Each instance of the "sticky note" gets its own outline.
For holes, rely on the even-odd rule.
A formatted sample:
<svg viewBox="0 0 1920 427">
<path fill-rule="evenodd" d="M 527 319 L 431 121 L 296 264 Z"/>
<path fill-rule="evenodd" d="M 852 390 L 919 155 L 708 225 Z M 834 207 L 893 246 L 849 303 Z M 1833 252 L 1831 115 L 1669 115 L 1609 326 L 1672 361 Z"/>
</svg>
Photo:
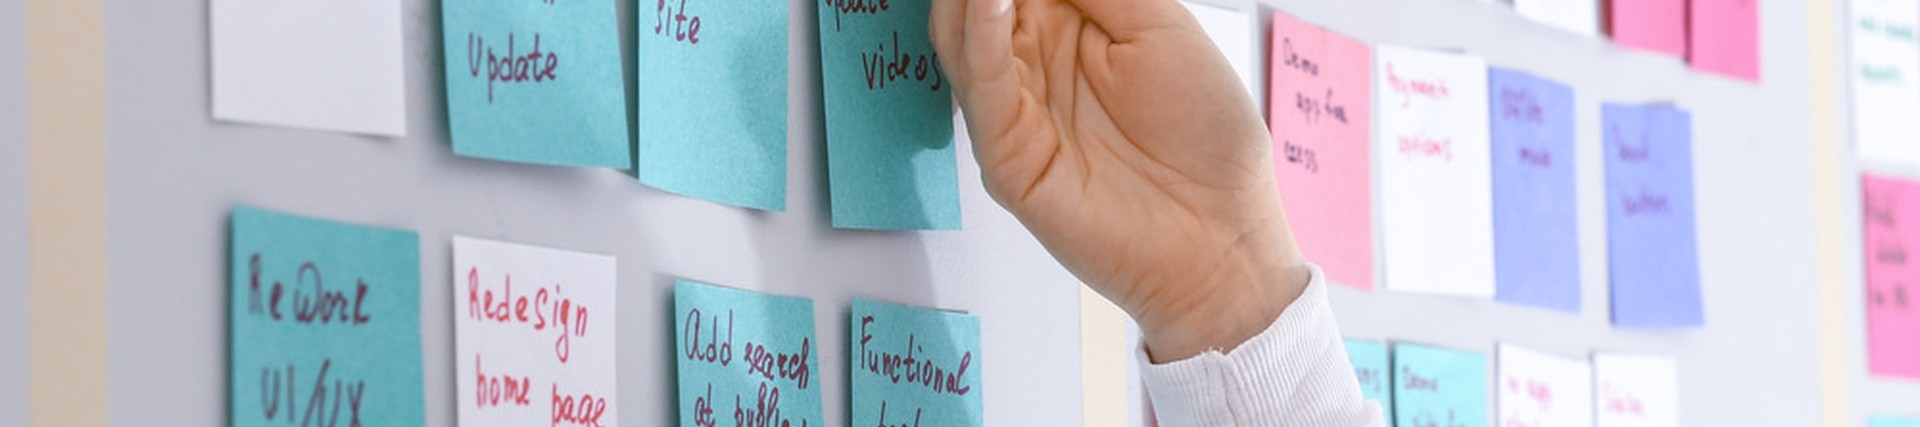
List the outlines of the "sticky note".
<svg viewBox="0 0 1920 427">
<path fill-rule="evenodd" d="M 1673 328 L 1702 326 L 1704 321 L 1697 248 L 1694 201 L 1691 118 L 1687 112 L 1665 105 L 1640 106 L 1605 104 L 1602 111 L 1606 185 L 1611 314 L 1614 326 L 1628 328 Z"/>
<path fill-rule="evenodd" d="M 1686 0 L 1608 0 L 1609 4 L 1608 29 L 1615 43 L 1624 47 L 1684 57 L 1687 47 Z"/>
<path fill-rule="evenodd" d="M 1677 364 L 1671 359 L 1656 356 L 1604 353 L 1596 353 L 1593 357 L 1593 366 L 1596 385 L 1595 412 L 1596 427 L 1677 427 L 1679 422 Z"/>
<path fill-rule="evenodd" d="M 1920 221 L 1909 223 L 1920 211 L 1920 183 L 1866 173 L 1862 178 L 1863 250 L 1865 261 L 1867 342 L 1869 372 L 1875 375 L 1920 380 L 1920 321 L 1920 289 L 1909 279 L 1920 273 L 1920 262 L 1909 262 L 1909 247 L 1920 247 Z"/>
<path fill-rule="evenodd" d="M 425 423 L 421 354 L 419 240 L 415 233 L 306 218 L 239 205 L 232 210 L 229 274 L 229 412 L 233 426 L 280 426 L 306 422 L 321 425 L 420 425 Z"/>
<path fill-rule="evenodd" d="M 1488 368 L 1485 354 L 1401 343 L 1395 345 L 1393 359 L 1394 367 L 1393 409 L 1394 424 L 1400 426 L 1490 426 L 1489 409 Z"/>
<path fill-rule="evenodd" d="M 959 229 L 961 223 L 950 82 L 929 39 L 928 24 L 932 0 L 901 0 L 879 7 L 858 1 L 824 2 L 819 13 L 822 78 L 826 123 L 829 187 L 832 223 L 835 227 L 861 229 Z"/>
<path fill-rule="evenodd" d="M 1496 266 L 1496 300 L 1505 303 L 1525 305 L 1575 313 L 1581 309 L 1578 238 L 1577 234 L 1574 165 L 1574 95 L 1570 86 L 1517 71 L 1492 68 L 1489 72 L 1491 106 L 1492 172 Z"/>
<path fill-rule="evenodd" d="M 1760 6 L 1758 0 L 1690 0 L 1689 62 L 1694 69 L 1756 83 L 1760 80 L 1760 49 L 1759 18 Z"/>
<path fill-rule="evenodd" d="M 1589 362 L 1584 358 L 1576 359 L 1556 356 L 1509 344 L 1500 344 L 1498 351 L 1498 379 L 1495 384 L 1500 411 L 1499 426 L 1565 427 L 1591 427 L 1593 419 L 1592 374 Z"/>
<path fill-rule="evenodd" d="M 983 425 L 983 393 L 979 318 L 967 314 L 917 308 L 855 298 L 852 303 L 850 324 L 851 426 L 933 425 L 978 427 Z"/>
<path fill-rule="evenodd" d="M 1920 122 L 1912 119 L 1920 116 L 1920 43 L 1916 43 L 1915 33 L 1920 30 L 1920 1 L 1852 0 L 1848 8 L 1851 12 L 1850 39 L 1851 62 L 1849 69 L 1852 94 L 1852 130 L 1856 149 L 1862 159 L 1871 162 L 1887 162 L 1908 165 L 1920 165 Z"/>
<path fill-rule="evenodd" d="M 1920 427 L 1920 418 L 1899 418 L 1883 416 L 1872 416 L 1868 423 L 1868 427 Z"/>
<path fill-rule="evenodd" d="M 1599 2 L 1604 0 L 1514 0 L 1514 6 L 1518 14 L 1544 24 L 1581 35 L 1598 35 L 1601 21 Z"/>
<path fill-rule="evenodd" d="M 287 1 L 211 0 L 209 10 L 213 117 L 222 120 L 376 135 L 405 136 L 407 118 L 400 2 L 381 0 L 291 0 Z"/>
<path fill-rule="evenodd" d="M 1281 13 L 1274 13 L 1272 27 L 1269 112 L 1276 175 L 1283 206 L 1304 258 L 1321 266 L 1330 282 L 1370 291 L 1374 284 L 1374 256 L 1372 188 L 1372 82 L 1373 52 L 1371 46 Z"/>
<path fill-rule="evenodd" d="M 819 426 L 823 425 L 817 342 L 811 299 L 776 296 L 685 281 L 675 281 L 675 338 L 679 404 L 678 409 L 680 426 L 734 425 L 736 417 L 753 420 L 755 425 Z"/>
<path fill-rule="evenodd" d="M 1487 298 L 1494 296 L 1495 273 L 1487 67 L 1481 59 L 1460 55 L 1384 45 L 1376 47 L 1376 99 L 1378 115 L 1381 218 L 1386 287 L 1392 290 Z"/>
<path fill-rule="evenodd" d="M 612 2 L 444 0 L 441 5 L 448 117 L 453 150 L 464 156 L 531 163 L 628 169 L 632 164 L 629 136 L 625 82 L 616 9 Z"/>
<path fill-rule="evenodd" d="M 455 399 L 459 424 L 470 427 L 539 425 L 618 425 L 616 346 L 619 311 L 616 307 L 615 258 L 458 236 L 453 238 L 452 300 L 455 329 Z"/>
<path fill-rule="evenodd" d="M 1242 85 L 1247 88 L 1250 100 L 1260 100 L 1259 79 L 1261 71 L 1256 67 L 1255 36 L 1253 17 L 1243 11 L 1220 5 L 1189 1 L 1179 2 L 1193 15 L 1209 38 L 1220 51 L 1241 80 Z"/>
<path fill-rule="evenodd" d="M 1384 411 L 1383 419 L 1393 420 L 1392 400 L 1393 380 L 1387 343 L 1374 341 L 1345 340 L 1344 345 L 1349 360 L 1354 369 L 1362 394 L 1367 400 L 1375 402 Z"/>
<path fill-rule="evenodd" d="M 711 0 L 662 1 L 636 4 L 636 174 L 641 182 L 660 190 L 734 206 L 773 211 L 786 209 L 789 4 L 784 2 L 730 2 Z"/>
</svg>

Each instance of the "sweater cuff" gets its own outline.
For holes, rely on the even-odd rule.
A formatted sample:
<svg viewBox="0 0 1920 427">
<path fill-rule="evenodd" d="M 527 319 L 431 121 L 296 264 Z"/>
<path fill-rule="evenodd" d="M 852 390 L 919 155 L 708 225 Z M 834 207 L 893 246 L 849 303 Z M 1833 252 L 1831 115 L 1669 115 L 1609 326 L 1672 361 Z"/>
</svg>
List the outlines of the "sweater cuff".
<svg viewBox="0 0 1920 427">
<path fill-rule="evenodd" d="M 1289 305 L 1268 329 L 1236 347 L 1223 351 L 1216 349 L 1190 358 L 1159 365 L 1149 363 L 1144 346 L 1136 351 L 1154 412 L 1161 426 L 1375 426 L 1384 424 L 1377 406 L 1363 399 L 1326 297 L 1324 274 L 1317 266 L 1310 266 L 1311 280 L 1301 296 Z"/>
</svg>

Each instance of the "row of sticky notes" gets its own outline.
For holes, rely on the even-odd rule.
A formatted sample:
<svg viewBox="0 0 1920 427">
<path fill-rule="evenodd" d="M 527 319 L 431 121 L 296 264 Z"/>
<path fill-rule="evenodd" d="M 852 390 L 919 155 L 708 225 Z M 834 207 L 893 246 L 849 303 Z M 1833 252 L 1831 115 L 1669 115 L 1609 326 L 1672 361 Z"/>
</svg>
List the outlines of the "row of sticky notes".
<svg viewBox="0 0 1920 427">
<path fill-rule="evenodd" d="M 1590 360 L 1563 357 L 1503 343 L 1497 351 L 1497 371 L 1490 375 L 1487 357 L 1481 353 L 1413 344 L 1347 340 L 1345 348 L 1365 399 L 1378 403 L 1387 419 L 1397 426 L 1483 426 L 1487 425 L 1553 427 L 1589 426 L 1612 427 L 1670 427 L 1679 425 L 1677 364 L 1671 359 L 1657 356 L 1595 352 Z M 1490 396 L 1497 397 L 1498 410 L 1493 408 Z"/>
<path fill-rule="evenodd" d="M 745 208 L 779 211 L 786 209 L 789 135 L 788 5 L 689 0 L 636 5 L 634 50 L 622 52 L 616 4 L 608 2 L 442 0 L 440 10 L 448 134 L 454 153 L 472 157 L 537 164 L 632 169 L 640 182 L 665 191 Z M 820 4 L 820 52 L 832 214 L 835 227 L 866 229 L 958 229 L 961 224 L 950 84 L 928 39 L 929 0 L 891 3 L 854 1 Z M 400 7 L 394 2 L 298 0 L 262 5 L 257 2 L 220 0 L 212 2 L 214 116 L 221 119 L 382 135 L 404 135 L 406 122 Z"/>
<path fill-rule="evenodd" d="M 1378 199 L 1381 283 L 1393 290 L 1475 297 L 1571 312 L 1580 311 L 1574 139 L 1575 93 L 1566 85 L 1518 71 L 1495 68 L 1472 56 L 1390 46 L 1374 47 L 1283 14 L 1274 15 L 1270 107 L 1276 171 L 1288 218 L 1306 257 L 1322 265 L 1333 282 L 1370 290 L 1375 280 L 1375 189 Z M 1695 231 L 1691 117 L 1686 111 L 1667 105 L 1606 104 L 1602 108 L 1612 320 L 1617 326 L 1653 328 L 1700 326 L 1703 322 Z"/>
<path fill-rule="evenodd" d="M 415 233 L 307 218 L 239 206 L 232 213 L 229 307 L 230 333 L 230 417 L 235 425 L 416 425 L 424 422 L 419 237 Z M 458 236 L 452 240 L 457 415 L 461 425 L 618 425 L 616 263 L 613 257 Z M 716 420 L 753 425 L 821 425 L 821 381 L 811 300 L 781 297 L 682 281 L 675 285 L 675 349 L 682 425 L 715 425 Z M 972 315 L 857 299 L 852 302 L 848 345 L 853 419 L 856 425 L 928 424 L 981 426 L 983 397 L 979 319 Z"/>
<path fill-rule="evenodd" d="M 1624 47 L 1683 57 L 1697 70 L 1756 82 L 1760 81 L 1760 13 L 1759 0 L 1513 0 L 1514 8 L 1521 15 L 1549 25 L 1584 35 L 1599 35 L 1602 25 L 1615 42 Z M 1606 18 L 1601 22 L 1601 2 L 1606 3 Z"/>
</svg>

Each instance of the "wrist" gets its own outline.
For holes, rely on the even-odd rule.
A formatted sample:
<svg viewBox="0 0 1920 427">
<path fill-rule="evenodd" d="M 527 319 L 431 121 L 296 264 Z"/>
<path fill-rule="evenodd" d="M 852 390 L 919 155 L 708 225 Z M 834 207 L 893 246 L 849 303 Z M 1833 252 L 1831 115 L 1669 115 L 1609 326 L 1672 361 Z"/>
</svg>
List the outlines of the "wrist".
<svg viewBox="0 0 1920 427">
<path fill-rule="evenodd" d="M 1150 362 L 1157 364 L 1186 359 L 1213 350 L 1227 352 L 1265 331 L 1304 291 L 1311 277 L 1310 271 L 1292 246 L 1290 235 L 1277 240 L 1286 244 L 1243 249 L 1211 277 L 1202 279 L 1193 284 L 1165 288 L 1180 289 L 1178 298 L 1166 298 L 1167 302 L 1135 313 Z"/>
</svg>

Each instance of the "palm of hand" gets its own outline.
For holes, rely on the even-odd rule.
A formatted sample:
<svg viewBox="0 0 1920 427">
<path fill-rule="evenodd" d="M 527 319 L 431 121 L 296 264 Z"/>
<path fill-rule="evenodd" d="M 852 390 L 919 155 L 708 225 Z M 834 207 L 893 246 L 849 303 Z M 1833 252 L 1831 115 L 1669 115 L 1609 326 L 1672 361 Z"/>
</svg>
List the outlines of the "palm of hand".
<svg viewBox="0 0 1920 427">
<path fill-rule="evenodd" d="M 978 34 L 941 34 L 945 32 L 997 31 L 975 23 L 977 10 L 968 10 L 966 27 L 943 22 L 937 5 L 933 31 L 944 52 L 962 51 L 961 58 L 943 54 L 955 79 L 989 192 L 1025 223 L 1061 262 L 1095 289 L 1144 320 L 1160 311 L 1177 311 L 1229 292 L 1211 284 L 1256 279 L 1265 274 L 1247 254 L 1292 254 L 1274 185 L 1268 141 L 1259 113 L 1225 61 L 1190 16 L 1171 0 L 1101 0 L 1099 16 L 1082 11 L 1097 6 L 1061 0 L 1018 0 L 1007 45 L 999 46 Z M 1275 248 L 1275 234 L 1287 242 Z"/>
</svg>

